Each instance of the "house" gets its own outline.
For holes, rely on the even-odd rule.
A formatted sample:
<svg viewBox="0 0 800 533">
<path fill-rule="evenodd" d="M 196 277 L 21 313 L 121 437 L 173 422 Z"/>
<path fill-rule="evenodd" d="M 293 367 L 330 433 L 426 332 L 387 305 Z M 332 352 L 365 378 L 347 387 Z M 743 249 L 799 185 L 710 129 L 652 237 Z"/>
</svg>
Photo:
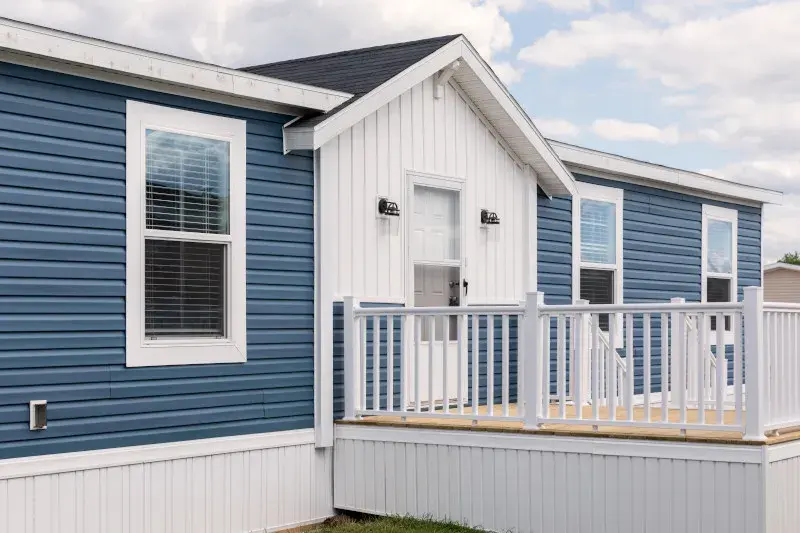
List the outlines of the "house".
<svg viewBox="0 0 800 533">
<path fill-rule="evenodd" d="M 777 262 L 764 266 L 763 271 L 764 297 L 766 301 L 777 302 L 800 303 L 800 266 L 781 262 Z"/>
<path fill-rule="evenodd" d="M 281 530 L 317 522 L 341 510 L 448 518 L 499 531 L 792 531 L 797 518 L 798 413 L 796 347 L 789 341 L 799 314 L 791 305 L 765 303 L 760 285 L 762 208 L 782 200 L 779 193 L 546 140 L 465 37 L 457 35 L 231 70 L 2 19 L 0 26 L 0 426 L 0 531 L 256 532 Z"/>
</svg>

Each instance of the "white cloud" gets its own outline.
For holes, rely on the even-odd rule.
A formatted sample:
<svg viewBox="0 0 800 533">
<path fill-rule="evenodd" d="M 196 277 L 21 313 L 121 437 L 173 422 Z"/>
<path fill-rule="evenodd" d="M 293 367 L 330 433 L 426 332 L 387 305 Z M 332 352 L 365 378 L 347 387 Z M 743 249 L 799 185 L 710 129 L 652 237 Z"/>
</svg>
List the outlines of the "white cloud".
<svg viewBox="0 0 800 533">
<path fill-rule="evenodd" d="M 573 138 L 578 136 L 580 132 L 580 127 L 565 119 L 534 118 L 534 123 L 543 135 L 550 138 L 562 139 L 565 138 Z"/>
<path fill-rule="evenodd" d="M 3 16 L 163 52 L 231 66 L 240 66 L 364 46 L 463 32 L 490 62 L 494 55 L 509 48 L 514 37 L 505 13 L 524 8 L 524 0 L 167 0 L 130 0 L 118 2 L 103 0 L 0 0 Z M 501 65 L 497 67 L 513 81 L 519 70 Z"/>
<path fill-rule="evenodd" d="M 649 141 L 667 144 L 677 144 L 681 139 L 681 135 L 678 127 L 673 125 L 661 128 L 645 123 L 639 123 L 627 122 L 615 119 L 598 119 L 593 122 L 592 127 L 592 131 L 597 135 L 606 139 L 618 141 Z"/>
<path fill-rule="evenodd" d="M 608 7 L 608 0 L 535 0 L 536 3 L 543 4 L 557 11 L 570 12 L 586 12 L 591 11 L 594 7 L 599 6 Z"/>
</svg>

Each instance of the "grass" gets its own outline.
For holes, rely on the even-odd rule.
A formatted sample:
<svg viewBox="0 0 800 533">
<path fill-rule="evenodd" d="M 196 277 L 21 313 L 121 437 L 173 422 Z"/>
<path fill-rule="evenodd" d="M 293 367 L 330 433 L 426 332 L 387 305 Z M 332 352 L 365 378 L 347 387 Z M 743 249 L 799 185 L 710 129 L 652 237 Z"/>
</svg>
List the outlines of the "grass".
<svg viewBox="0 0 800 533">
<path fill-rule="evenodd" d="M 372 517 L 366 516 L 357 518 L 344 515 L 331 518 L 319 527 L 313 529 L 308 533 L 435 533 L 475 533 L 479 531 L 458 524 L 437 522 L 430 520 L 424 520 L 402 517 Z"/>
</svg>

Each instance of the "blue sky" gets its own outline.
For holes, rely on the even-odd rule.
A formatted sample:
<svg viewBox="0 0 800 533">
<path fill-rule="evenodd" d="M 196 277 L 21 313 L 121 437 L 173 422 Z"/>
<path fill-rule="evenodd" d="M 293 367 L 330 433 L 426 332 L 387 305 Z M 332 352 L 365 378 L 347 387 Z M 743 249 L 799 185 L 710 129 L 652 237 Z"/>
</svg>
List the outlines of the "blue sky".
<svg viewBox="0 0 800 533">
<path fill-rule="evenodd" d="M 771 260 L 800 246 L 794 229 L 800 220 L 800 98 L 800 31 L 800 0 L 128 0 L 116 3 L 103 0 L 0 0 L 0 13 L 8 17 L 227 66 L 239 66 L 351 48 L 463 32 L 501 76 L 547 137 L 786 192 L 784 206 L 765 209 L 764 258 Z"/>
</svg>

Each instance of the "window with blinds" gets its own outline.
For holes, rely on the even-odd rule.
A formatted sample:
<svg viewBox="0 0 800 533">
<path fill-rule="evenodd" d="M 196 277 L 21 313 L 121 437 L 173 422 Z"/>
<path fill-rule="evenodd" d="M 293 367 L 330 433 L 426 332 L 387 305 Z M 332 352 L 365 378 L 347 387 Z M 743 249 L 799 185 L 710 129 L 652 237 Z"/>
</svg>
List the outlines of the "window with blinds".
<svg viewBox="0 0 800 533">
<path fill-rule="evenodd" d="M 226 334 L 226 267 L 229 236 L 229 191 L 230 169 L 229 143 L 225 141 L 155 130 L 147 130 L 145 145 L 145 318 L 145 337 L 152 339 L 167 338 L 224 338 Z"/>
<path fill-rule="evenodd" d="M 597 305 L 614 304 L 614 272 L 610 270 L 602 270 L 582 268 L 580 272 L 580 298 L 587 301 L 591 304 Z M 602 331 L 609 331 L 609 314 L 601 314 L 599 317 L 599 324 Z"/>
<path fill-rule="evenodd" d="M 590 263 L 603 264 L 616 264 L 616 219 L 614 203 L 585 199 L 580 202 L 581 246 L 581 261 Z"/>
</svg>

